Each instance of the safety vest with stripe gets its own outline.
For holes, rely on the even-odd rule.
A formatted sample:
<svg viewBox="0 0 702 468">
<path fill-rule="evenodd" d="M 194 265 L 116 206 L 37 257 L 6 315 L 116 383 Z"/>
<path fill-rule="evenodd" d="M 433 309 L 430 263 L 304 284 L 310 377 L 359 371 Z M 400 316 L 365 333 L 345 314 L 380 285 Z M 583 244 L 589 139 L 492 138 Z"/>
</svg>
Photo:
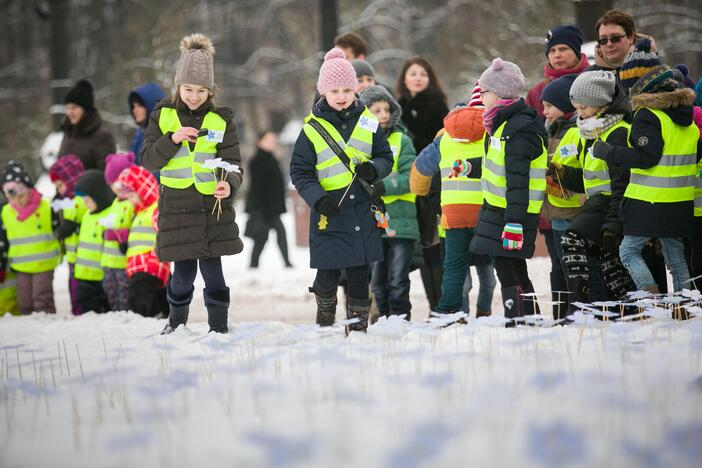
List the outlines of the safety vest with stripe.
<svg viewBox="0 0 702 468">
<path fill-rule="evenodd" d="M 552 160 L 554 162 L 560 163 L 561 165 L 576 168 L 582 168 L 579 159 L 580 146 L 582 145 L 579 131 L 577 127 L 572 127 L 566 131 L 554 152 Z M 572 194 L 567 198 L 562 198 L 549 193 L 548 200 L 552 206 L 562 208 L 576 208 L 580 207 L 580 198 L 577 194 Z M 561 185 L 560 181 L 556 180 L 557 184 Z M 554 178 L 558 177 L 556 174 Z"/>
<path fill-rule="evenodd" d="M 17 211 L 9 204 L 3 206 L 1 214 L 3 224 L 6 231 L 9 245 L 8 255 L 9 265 L 13 270 L 24 273 L 40 273 L 50 271 L 56 268 L 61 260 L 60 244 L 54 235 L 52 227 L 52 211 L 50 202 L 42 198 L 34 213 L 22 221 L 17 220 Z"/>
<path fill-rule="evenodd" d="M 6 273 L 5 280 L 0 285 L 0 317 L 9 312 L 12 315 L 19 315 L 19 311 L 17 302 L 16 285 L 16 279 L 14 274 L 10 269 Z"/>
<path fill-rule="evenodd" d="M 178 189 L 184 189 L 194 184 L 197 191 L 208 196 L 214 194 L 216 183 L 215 170 L 203 168 L 202 164 L 216 157 L 218 143 L 222 142 L 226 128 L 226 121 L 220 116 L 213 112 L 208 112 L 204 117 L 201 128 L 210 130 L 208 135 L 197 138 L 193 152 L 191 152 L 188 141 L 183 141 L 178 151 L 160 171 L 160 183 L 167 187 Z M 177 131 L 182 126 L 175 109 L 165 107 L 160 110 L 159 121 L 160 130 L 164 134 Z"/>
<path fill-rule="evenodd" d="M 316 155 L 316 167 L 317 177 L 323 189 L 327 192 L 344 188 L 350 184 L 353 178 L 352 174 L 319 134 L 308 122 L 312 117 L 320 124 L 346 153 L 350 160 L 350 164 L 352 171 L 357 164 L 372 160 L 373 134 L 377 131 L 379 124 L 378 120 L 366 107 L 358 120 L 348 140 L 346 143 L 333 125 L 325 120 L 311 113 L 305 120 L 303 131 L 313 145 Z"/>
<path fill-rule="evenodd" d="M 398 173 L 399 163 L 399 157 L 402 147 L 402 137 L 403 133 L 399 131 L 395 131 L 390 134 L 387 139 L 388 143 L 393 154 L 393 165 L 391 175 L 395 175 Z M 381 197 L 385 204 L 391 204 L 399 200 L 406 201 L 410 203 L 415 203 L 416 195 L 410 192 L 399 195 L 385 195 Z"/>
<path fill-rule="evenodd" d="M 73 203 L 73 207 L 63 209 L 62 213 L 64 220 L 73 222 L 80 225 L 82 218 L 87 211 L 84 200 L 81 196 L 76 196 L 72 199 Z M 79 234 L 76 232 L 64 239 L 65 252 L 65 256 L 67 263 L 71 264 L 75 263 Z"/>
<path fill-rule="evenodd" d="M 460 141 L 451 137 L 447 131 L 442 136 L 439 144 L 440 158 L 439 166 L 441 173 L 441 206 L 452 204 L 468 204 L 481 205 L 483 201 L 482 185 L 479 178 L 472 178 L 468 175 L 460 174 L 455 175 L 454 164 L 459 163 L 465 166 L 465 160 L 484 157 L 484 139 L 473 142 Z"/>
<path fill-rule="evenodd" d="M 129 232 L 128 243 L 127 257 L 131 257 L 148 253 L 154 250 L 157 234 L 152 222 L 153 214 L 157 207 L 157 203 L 153 203 L 152 205 L 136 214 Z"/>
<path fill-rule="evenodd" d="M 584 144 L 579 157 L 583 170 L 583 182 L 587 199 L 599 193 L 609 196 L 611 195 L 611 183 L 609 171 L 607 163 L 603 160 L 596 158 L 591 154 L 592 146 L 586 151 Z M 617 123 L 601 134 L 598 138 L 605 141 L 612 132 L 619 128 L 625 128 L 629 133 L 630 129 L 630 124 L 622 120 Z"/>
<path fill-rule="evenodd" d="M 104 240 L 101 261 L 101 267 L 105 268 L 120 269 L 125 269 L 127 264 L 127 259 L 126 255 L 122 253 L 119 246 L 119 242 L 115 240 Z M 121 229 L 130 228 L 134 213 L 134 209 L 132 203 L 127 200 L 119 200 L 116 197 L 109 209 L 114 216 L 114 225 L 109 229 Z"/>
<path fill-rule="evenodd" d="M 98 213 L 86 213 L 83 218 L 80 229 L 79 240 L 74 275 L 76 279 L 91 281 L 102 281 L 104 277 L 104 272 L 101 265 L 101 261 L 103 245 L 103 235 L 105 228 L 101 220 L 111 213 L 111 207 L 108 207 Z"/>
<path fill-rule="evenodd" d="M 507 122 L 503 122 L 492 137 L 485 135 L 489 142 L 486 154 L 483 161 L 481 182 L 484 200 L 490 205 L 501 208 L 506 208 L 507 204 L 506 195 L 507 190 L 506 181 L 505 158 L 505 139 L 501 136 Z M 530 162 L 528 206 L 527 212 L 533 214 L 540 213 L 543 201 L 543 197 L 546 187 L 546 181 L 545 176 L 547 164 L 547 150 L 542 140 L 542 150 L 540 155 Z"/>
<path fill-rule="evenodd" d="M 695 177 L 695 188 L 694 211 L 694 217 L 702 217 L 702 159 L 697 166 L 697 177 Z"/>
<path fill-rule="evenodd" d="M 664 145 L 661 158 L 657 165 L 648 169 L 632 168 L 630 172 L 630 181 L 624 195 L 627 198 L 640 200 L 652 203 L 670 203 L 692 201 L 695 197 L 695 179 L 697 175 L 697 145 L 700 135 L 698 127 L 693 123 L 686 127 L 676 125 L 666 113 L 657 109 L 647 109 L 659 118 Z"/>
</svg>

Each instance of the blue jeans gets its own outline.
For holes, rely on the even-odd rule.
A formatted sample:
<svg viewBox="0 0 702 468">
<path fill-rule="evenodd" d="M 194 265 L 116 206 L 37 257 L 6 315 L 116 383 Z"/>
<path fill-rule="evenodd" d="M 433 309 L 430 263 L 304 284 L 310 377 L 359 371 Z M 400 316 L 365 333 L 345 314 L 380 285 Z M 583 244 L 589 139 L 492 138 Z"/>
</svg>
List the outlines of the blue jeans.
<svg viewBox="0 0 702 468">
<path fill-rule="evenodd" d="M 494 273 L 494 267 L 491 261 L 485 264 L 475 265 L 479 283 L 479 289 L 476 306 L 478 311 L 484 313 L 491 313 L 491 307 L 493 294 L 496 284 L 496 279 Z M 472 278 L 469 270 L 467 273 L 465 282 L 463 288 L 463 300 L 462 309 L 467 315 L 470 309 L 469 304 L 469 293 L 472 288 Z"/>
<path fill-rule="evenodd" d="M 627 268 L 638 289 L 650 289 L 657 286 L 653 277 L 642 256 L 642 250 L 651 237 L 630 236 L 626 235 L 621 243 L 619 252 L 622 264 Z M 673 278 L 674 291 L 679 291 L 688 284 L 690 277 L 684 254 L 684 246 L 681 238 L 657 238 L 661 245 L 665 263 Z"/>
<path fill-rule="evenodd" d="M 446 229 L 445 246 L 444 271 L 441 290 L 442 292 L 440 300 L 435 311 L 442 313 L 454 313 L 461 309 L 463 302 L 463 288 L 470 264 L 471 256 L 469 250 L 469 246 L 475 231 L 473 228 L 455 228 L 451 229 Z"/>
<path fill-rule="evenodd" d="M 371 286 L 379 311 L 380 315 L 396 314 L 394 315 L 408 314 L 412 311 L 409 297 L 410 287 L 409 272 L 415 243 L 413 239 L 383 238 L 384 261 L 374 263 L 372 274 Z"/>
</svg>

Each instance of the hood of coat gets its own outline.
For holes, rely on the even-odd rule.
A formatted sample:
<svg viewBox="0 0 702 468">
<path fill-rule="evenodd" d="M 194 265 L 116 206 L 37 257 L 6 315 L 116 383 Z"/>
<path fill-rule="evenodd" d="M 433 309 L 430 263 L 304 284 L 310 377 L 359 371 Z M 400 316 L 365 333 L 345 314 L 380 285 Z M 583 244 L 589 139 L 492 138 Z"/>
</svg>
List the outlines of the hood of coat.
<svg viewBox="0 0 702 468">
<path fill-rule="evenodd" d="M 562 138 L 569 129 L 577 125 L 577 114 L 569 119 L 560 118 L 555 121 L 548 126 L 547 130 L 549 138 Z"/>
<path fill-rule="evenodd" d="M 476 107 L 457 107 L 450 112 L 443 120 L 444 128 L 446 132 L 450 135 L 452 139 L 469 142 L 473 142 L 481 140 L 486 132 L 483 123 L 483 109 Z"/>
<path fill-rule="evenodd" d="M 142 126 L 146 126 L 150 115 L 158 102 L 166 97 L 166 96 L 159 85 L 155 83 L 147 83 L 134 89 L 129 93 L 128 100 L 129 112 L 131 113 L 133 103 L 137 102 L 145 107 L 147 111 L 146 119 Z"/>
<path fill-rule="evenodd" d="M 369 108 L 376 102 L 383 101 L 388 102 L 390 107 L 390 115 L 387 127 L 389 129 L 393 129 L 398 123 L 402 115 L 402 110 L 400 105 L 384 87 L 375 85 L 377 86 L 371 86 L 367 88 L 360 93 L 359 98 L 362 104 Z"/>
<path fill-rule="evenodd" d="M 632 104 L 634 111 L 641 108 L 658 109 L 666 112 L 676 124 L 686 126 L 690 125 L 693 121 L 693 112 L 692 107 L 695 101 L 696 95 L 694 91 L 686 87 L 671 91 L 654 93 L 644 93 L 636 95 L 632 97 Z"/>
</svg>

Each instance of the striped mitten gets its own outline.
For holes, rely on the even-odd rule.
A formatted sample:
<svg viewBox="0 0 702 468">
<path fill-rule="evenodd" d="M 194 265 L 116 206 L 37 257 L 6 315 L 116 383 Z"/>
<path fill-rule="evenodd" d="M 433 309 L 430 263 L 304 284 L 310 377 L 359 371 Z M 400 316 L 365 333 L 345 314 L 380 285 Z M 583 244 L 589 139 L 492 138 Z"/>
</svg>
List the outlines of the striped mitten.
<svg viewBox="0 0 702 468">
<path fill-rule="evenodd" d="M 508 250 L 521 250 L 523 245 L 523 228 L 521 224 L 517 223 L 507 223 L 504 228 L 501 237 L 503 244 L 503 249 Z"/>
</svg>

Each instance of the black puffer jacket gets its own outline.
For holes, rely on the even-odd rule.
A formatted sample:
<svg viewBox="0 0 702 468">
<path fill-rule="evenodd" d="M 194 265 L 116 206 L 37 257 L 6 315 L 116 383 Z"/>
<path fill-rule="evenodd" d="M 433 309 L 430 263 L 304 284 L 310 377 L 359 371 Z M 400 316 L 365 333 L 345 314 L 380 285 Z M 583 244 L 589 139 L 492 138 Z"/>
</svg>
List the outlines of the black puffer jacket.
<svg viewBox="0 0 702 468">
<path fill-rule="evenodd" d="M 232 201 L 241 183 L 242 174 L 231 172 L 226 179 L 231 186 L 232 196 L 221 201 L 222 213 L 218 218 L 216 212 L 212 215 L 215 199 L 212 195 L 203 195 L 192 185 L 185 189 L 175 189 L 160 185 L 158 232 L 155 252 L 159 259 L 164 262 L 217 257 L 240 253 L 243 249 L 243 244 L 240 238 Z M 195 111 L 191 111 L 180 102 L 176 108 L 182 126 L 200 128 L 207 112 L 212 111 L 221 116 L 227 123 L 223 141 L 217 145 L 217 157 L 241 167 L 241 160 L 237 133 L 231 110 L 227 108 L 216 108 L 210 99 Z M 148 170 L 157 171 L 164 167 L 176 153 L 180 147 L 171 141 L 171 132 L 162 133 L 158 124 L 161 108 L 175 106 L 170 99 L 163 99 L 155 108 L 151 114 L 139 160 Z"/>
<path fill-rule="evenodd" d="M 497 129 L 503 122 L 507 122 L 502 134 L 505 144 L 506 193 L 507 209 L 500 208 L 484 203 L 480 212 L 475 235 L 471 243 L 470 252 L 477 254 L 484 254 L 500 257 L 531 258 L 534 253 L 539 214 L 527 213 L 529 198 L 529 175 L 531 162 L 542 154 L 543 147 L 547 142 L 547 135 L 543 124 L 533 109 L 526 105 L 525 100 L 521 100 L 499 111 L 494 120 L 493 128 Z M 501 236 L 506 222 L 522 224 L 524 237 L 522 250 L 503 250 Z M 490 139 L 486 137 L 486 151 Z"/>
<path fill-rule="evenodd" d="M 622 236 L 622 225 L 619 213 L 622 198 L 629 181 L 629 170 L 614 164 L 608 164 L 608 168 L 612 195 L 597 194 L 587 199 L 577 215 L 572 221 L 569 229 L 601 246 L 603 232 L 608 232 L 617 236 Z M 565 189 L 579 193 L 584 193 L 583 172 L 582 168 L 575 168 L 563 166 L 564 173 L 560 173 L 561 181 Z M 614 98 L 613 102 L 603 114 L 625 114 L 624 121 L 630 121 L 631 113 L 627 98 L 621 88 L 618 88 Z M 606 140 L 609 144 L 619 146 L 627 146 L 628 133 L 626 128 L 618 128 L 610 133 Z M 582 154 L 586 155 L 595 140 L 585 140 Z"/>
</svg>

